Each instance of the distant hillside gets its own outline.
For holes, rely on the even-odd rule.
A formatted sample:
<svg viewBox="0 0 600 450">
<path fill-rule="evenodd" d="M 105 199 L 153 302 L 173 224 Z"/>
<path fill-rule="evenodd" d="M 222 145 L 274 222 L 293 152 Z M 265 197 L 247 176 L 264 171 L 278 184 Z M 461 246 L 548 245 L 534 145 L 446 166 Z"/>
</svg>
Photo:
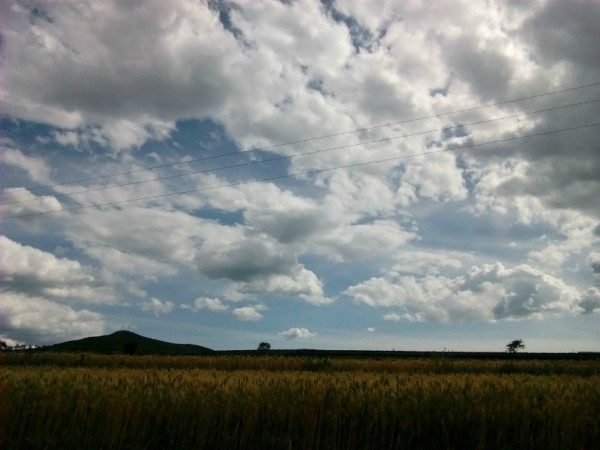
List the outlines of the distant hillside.
<svg viewBox="0 0 600 450">
<path fill-rule="evenodd" d="M 189 344 L 178 344 L 166 342 L 141 336 L 132 332 L 123 330 L 104 336 L 90 337 L 61 343 L 43 348 L 48 351 L 71 352 L 83 352 L 113 354 L 117 353 L 175 355 L 192 355 L 205 354 L 213 352 L 211 349 L 197 345 Z"/>
</svg>

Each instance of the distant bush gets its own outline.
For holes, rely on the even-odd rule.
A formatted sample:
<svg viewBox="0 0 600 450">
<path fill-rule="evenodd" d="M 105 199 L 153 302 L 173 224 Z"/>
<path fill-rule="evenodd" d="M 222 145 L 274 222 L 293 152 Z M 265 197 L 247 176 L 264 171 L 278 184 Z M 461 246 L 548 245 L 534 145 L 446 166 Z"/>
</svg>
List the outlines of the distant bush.
<svg viewBox="0 0 600 450">
<path fill-rule="evenodd" d="M 522 339 L 517 339 L 512 341 L 506 345 L 506 349 L 508 353 L 517 353 L 520 349 L 524 349 L 525 348 L 525 344 L 524 344 Z"/>
<path fill-rule="evenodd" d="M 257 350 L 260 351 L 267 351 L 271 349 L 271 345 L 269 343 L 265 342 L 261 342 L 258 346 Z"/>
</svg>

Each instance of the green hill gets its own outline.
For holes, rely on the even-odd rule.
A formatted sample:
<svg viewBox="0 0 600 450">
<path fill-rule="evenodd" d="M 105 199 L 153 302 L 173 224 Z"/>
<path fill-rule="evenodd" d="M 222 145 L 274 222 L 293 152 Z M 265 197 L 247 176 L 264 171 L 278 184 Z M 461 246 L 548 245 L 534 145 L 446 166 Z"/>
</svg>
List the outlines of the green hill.
<svg viewBox="0 0 600 450">
<path fill-rule="evenodd" d="M 123 353 L 136 354 L 184 355 L 194 355 L 205 354 L 213 352 L 211 349 L 197 345 L 189 344 L 179 344 L 166 342 L 141 336 L 129 331 L 122 330 L 103 336 L 90 337 L 61 343 L 43 348 L 48 351 L 67 352 L 84 352 L 110 354 L 119 354 Z"/>
</svg>

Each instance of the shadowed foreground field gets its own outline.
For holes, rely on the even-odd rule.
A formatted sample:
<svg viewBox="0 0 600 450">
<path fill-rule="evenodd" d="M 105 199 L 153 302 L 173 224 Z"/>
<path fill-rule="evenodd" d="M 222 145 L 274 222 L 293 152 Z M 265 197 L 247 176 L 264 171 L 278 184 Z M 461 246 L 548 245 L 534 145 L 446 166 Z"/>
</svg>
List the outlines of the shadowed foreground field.
<svg viewBox="0 0 600 450">
<path fill-rule="evenodd" d="M 229 356 L 164 357 L 105 355 L 56 355 L 8 355 L 1 366 L 0 447 L 8 449 L 194 449 L 198 448 L 215 449 L 480 449 L 592 449 L 600 443 L 600 360 L 573 361 L 514 361 L 419 359 L 388 360 Z"/>
</svg>

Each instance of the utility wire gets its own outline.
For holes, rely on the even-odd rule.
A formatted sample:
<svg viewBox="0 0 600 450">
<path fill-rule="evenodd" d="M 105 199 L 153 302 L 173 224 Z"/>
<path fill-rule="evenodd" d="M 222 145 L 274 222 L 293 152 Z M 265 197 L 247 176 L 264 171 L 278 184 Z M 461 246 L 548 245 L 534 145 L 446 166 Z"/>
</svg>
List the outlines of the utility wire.
<svg viewBox="0 0 600 450">
<path fill-rule="evenodd" d="M 583 89 L 600 85 L 600 81 L 595 83 L 587 84 L 525 97 L 486 104 L 474 107 L 457 110 L 393 122 L 341 132 L 292 141 L 256 148 L 250 148 L 245 150 L 232 152 L 218 155 L 195 158 L 184 161 L 153 166 L 106 175 L 84 178 L 63 182 L 38 186 L 31 186 L 13 190 L 12 192 L 31 191 L 54 187 L 109 178 L 117 176 L 124 175 L 187 164 L 194 162 L 206 161 L 246 153 L 252 151 L 263 151 L 286 146 L 350 134 L 382 128 L 390 126 L 404 124 L 433 118 L 474 111 L 485 108 L 519 102 L 532 99 Z"/>
<path fill-rule="evenodd" d="M 545 112 L 573 107 L 598 102 L 600 102 L 600 98 L 576 103 L 549 108 L 490 119 L 464 124 L 419 132 L 397 136 L 383 138 L 324 149 L 316 150 L 290 155 L 277 156 L 265 159 L 247 162 L 211 169 L 206 169 L 143 180 L 114 185 L 99 187 L 64 193 L 59 193 L 60 195 L 67 196 L 117 188 L 143 184 L 155 181 L 159 181 L 199 174 L 212 173 L 224 170 L 244 167 L 276 161 L 285 160 L 290 160 L 297 157 L 311 155 L 348 148 L 384 142 L 426 134 L 461 128 L 488 123 L 496 121 L 514 118 Z M 54 197 L 55 196 L 43 196 L 35 198 L 0 203 L 0 206 L 32 202 Z"/>
<path fill-rule="evenodd" d="M 9 216 L 5 217 L 4 220 L 8 220 L 36 216 L 58 213 L 105 206 L 115 205 L 144 200 L 149 200 L 187 194 L 238 186 L 255 183 L 271 181 L 295 177 L 299 176 L 312 175 L 344 169 L 406 159 L 417 156 L 421 156 L 450 151 L 460 150 L 524 139 L 534 137 L 559 133 L 593 127 L 600 126 L 600 122 L 574 127 L 537 133 L 529 135 L 515 137 L 485 142 L 477 144 L 471 144 L 419 153 L 377 160 L 346 165 L 323 169 L 318 169 L 258 179 L 247 180 L 226 184 L 156 195 L 103 203 L 82 205 L 63 209 Z"/>
</svg>

